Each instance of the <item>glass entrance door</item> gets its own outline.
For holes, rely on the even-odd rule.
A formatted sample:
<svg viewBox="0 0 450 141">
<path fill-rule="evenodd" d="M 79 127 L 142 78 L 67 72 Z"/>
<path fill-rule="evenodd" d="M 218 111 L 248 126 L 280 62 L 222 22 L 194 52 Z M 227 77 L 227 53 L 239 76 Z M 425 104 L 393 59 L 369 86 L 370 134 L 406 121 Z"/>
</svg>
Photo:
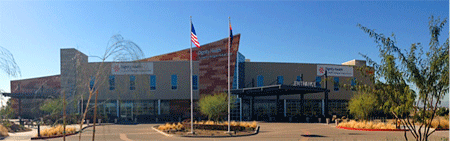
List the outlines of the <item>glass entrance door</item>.
<svg viewBox="0 0 450 141">
<path fill-rule="evenodd" d="M 120 117 L 121 119 L 129 121 L 133 121 L 133 102 L 131 101 L 123 101 L 120 105 Z"/>
</svg>

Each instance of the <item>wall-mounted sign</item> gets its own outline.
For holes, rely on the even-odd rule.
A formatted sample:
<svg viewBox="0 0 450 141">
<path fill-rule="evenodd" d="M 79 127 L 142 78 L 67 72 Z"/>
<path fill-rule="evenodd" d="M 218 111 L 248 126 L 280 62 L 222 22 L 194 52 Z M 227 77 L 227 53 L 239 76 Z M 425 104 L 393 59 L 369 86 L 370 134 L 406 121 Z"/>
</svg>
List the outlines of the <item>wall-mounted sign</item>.
<svg viewBox="0 0 450 141">
<path fill-rule="evenodd" d="M 327 75 L 330 76 L 347 77 L 353 77 L 353 67 L 343 66 L 325 65 L 317 65 L 317 76 L 321 76 L 324 75 L 326 69 L 327 73 Z"/>
<path fill-rule="evenodd" d="M 299 81 L 294 81 L 293 87 L 294 86 L 303 86 L 312 87 L 316 87 L 316 83 L 314 82 Z"/>
<path fill-rule="evenodd" d="M 136 63 L 113 63 L 111 66 L 111 74 L 114 75 L 123 75 L 148 74 L 153 74 L 153 62 L 138 62 Z"/>
<path fill-rule="evenodd" d="M 214 48 L 214 49 L 198 51 L 197 54 L 198 55 L 200 60 L 207 59 L 211 59 L 219 57 L 227 56 L 227 50 L 223 50 L 219 48 Z M 233 55 L 233 53 L 230 53 L 230 55 Z M 215 55 L 210 55 L 212 53 Z M 221 54 L 216 54 L 219 53 Z"/>
</svg>

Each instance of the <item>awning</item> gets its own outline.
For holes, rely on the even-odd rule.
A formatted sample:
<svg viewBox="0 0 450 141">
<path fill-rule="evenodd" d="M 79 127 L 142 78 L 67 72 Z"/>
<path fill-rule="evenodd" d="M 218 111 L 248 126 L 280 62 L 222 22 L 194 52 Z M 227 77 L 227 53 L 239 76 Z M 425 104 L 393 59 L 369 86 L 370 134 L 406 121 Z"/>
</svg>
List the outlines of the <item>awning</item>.
<svg viewBox="0 0 450 141">
<path fill-rule="evenodd" d="M 285 85 L 280 84 L 278 85 L 274 85 L 258 87 L 247 88 L 231 90 L 231 93 L 234 94 L 241 96 L 268 96 L 285 95 L 302 94 L 317 93 L 322 92 L 329 91 L 324 88 L 318 87 L 303 86 L 299 86 Z"/>
</svg>

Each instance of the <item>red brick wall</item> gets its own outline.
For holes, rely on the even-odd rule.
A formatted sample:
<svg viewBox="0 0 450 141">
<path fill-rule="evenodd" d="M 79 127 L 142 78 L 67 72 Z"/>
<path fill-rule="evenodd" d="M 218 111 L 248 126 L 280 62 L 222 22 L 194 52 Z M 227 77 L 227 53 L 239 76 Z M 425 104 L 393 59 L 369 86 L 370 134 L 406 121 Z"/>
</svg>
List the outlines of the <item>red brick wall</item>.
<svg viewBox="0 0 450 141">
<path fill-rule="evenodd" d="M 199 84 L 200 96 L 207 94 L 211 94 L 216 91 L 223 91 L 227 89 L 227 54 L 228 38 L 224 38 L 224 39 L 203 45 L 199 48 L 193 48 L 193 60 L 199 61 Z M 163 61 L 176 60 L 189 61 L 189 47 L 188 49 L 161 55 L 147 58 L 140 61 Z M 230 62 L 230 88 L 232 85 L 233 76 L 236 62 L 236 56 L 238 51 L 240 39 L 240 34 L 238 34 L 233 36 L 233 40 L 231 49 Z"/>
<path fill-rule="evenodd" d="M 19 80 L 15 80 L 10 82 L 11 93 L 35 93 L 40 92 L 53 91 L 59 93 L 61 88 L 60 83 L 60 75 L 56 75 L 52 76 L 42 77 L 36 78 Z M 38 106 L 36 105 L 29 105 L 33 103 L 35 103 L 43 100 L 41 99 L 23 99 L 21 103 L 22 105 L 22 115 L 26 115 L 28 111 L 29 112 L 30 112 L 30 108 Z M 16 112 L 17 115 L 18 113 L 18 99 L 12 99 L 12 107 Z"/>
</svg>

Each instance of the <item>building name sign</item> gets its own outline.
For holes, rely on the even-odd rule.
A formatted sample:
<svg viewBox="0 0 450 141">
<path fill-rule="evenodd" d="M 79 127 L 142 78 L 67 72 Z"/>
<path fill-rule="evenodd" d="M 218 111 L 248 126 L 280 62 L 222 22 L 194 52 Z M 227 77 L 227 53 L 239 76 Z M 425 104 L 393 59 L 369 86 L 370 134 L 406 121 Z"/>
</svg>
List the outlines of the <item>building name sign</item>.
<svg viewBox="0 0 450 141">
<path fill-rule="evenodd" d="M 353 77 L 353 67 L 343 66 L 325 65 L 317 65 L 317 76 L 321 76 L 325 74 L 325 71 L 327 71 L 327 75 L 329 76 L 344 77 Z"/>
<path fill-rule="evenodd" d="M 130 75 L 149 74 L 153 74 L 153 62 L 140 62 L 138 63 L 113 63 L 111 66 L 111 74 L 114 75 Z"/>
<path fill-rule="evenodd" d="M 196 53 L 199 55 L 199 59 L 201 60 L 206 59 L 211 59 L 219 57 L 227 56 L 227 53 L 223 53 L 215 55 L 208 55 L 211 53 L 219 53 L 223 50 L 219 48 L 214 48 L 214 49 L 199 51 Z M 232 53 L 230 53 L 230 56 L 234 54 Z"/>
<path fill-rule="evenodd" d="M 303 86 L 312 87 L 316 87 L 316 83 L 314 82 L 299 81 L 294 81 L 293 87 L 294 86 Z"/>
</svg>

